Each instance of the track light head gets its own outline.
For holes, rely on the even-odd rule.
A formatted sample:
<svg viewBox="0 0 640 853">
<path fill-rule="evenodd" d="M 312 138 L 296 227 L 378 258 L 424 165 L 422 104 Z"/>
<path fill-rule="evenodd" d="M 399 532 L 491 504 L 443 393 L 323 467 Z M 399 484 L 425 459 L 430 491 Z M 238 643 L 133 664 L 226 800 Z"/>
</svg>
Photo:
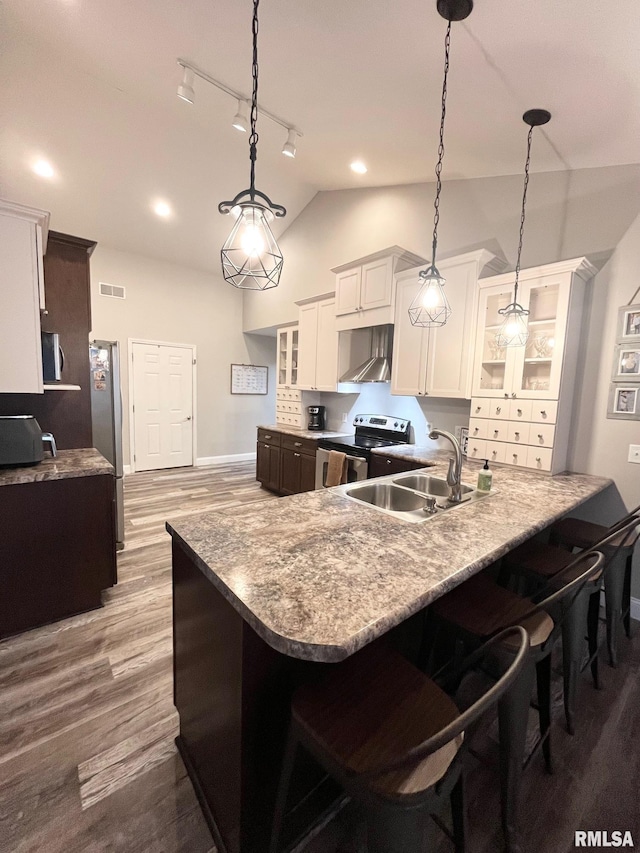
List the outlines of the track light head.
<svg viewBox="0 0 640 853">
<path fill-rule="evenodd" d="M 247 132 L 248 128 L 248 121 L 247 117 L 248 111 L 248 102 L 242 99 L 238 99 L 237 104 L 237 111 L 232 121 L 232 126 L 239 131 L 243 132 Z"/>
<path fill-rule="evenodd" d="M 298 135 L 294 129 L 289 129 L 288 134 L 287 140 L 283 146 L 282 150 L 282 154 L 291 158 L 295 158 L 296 154 L 296 147 L 295 143 Z"/>
<path fill-rule="evenodd" d="M 182 66 L 184 70 L 182 83 L 177 87 L 177 96 L 187 102 L 193 104 L 195 96 L 193 85 L 194 79 L 194 72 L 189 68 L 185 66 Z"/>
</svg>

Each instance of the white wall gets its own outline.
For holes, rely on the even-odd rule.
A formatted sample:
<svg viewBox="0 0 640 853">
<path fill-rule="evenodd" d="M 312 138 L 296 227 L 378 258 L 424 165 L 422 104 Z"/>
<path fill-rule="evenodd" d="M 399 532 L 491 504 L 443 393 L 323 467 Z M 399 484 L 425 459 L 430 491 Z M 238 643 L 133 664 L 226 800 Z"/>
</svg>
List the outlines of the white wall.
<svg viewBox="0 0 640 853">
<path fill-rule="evenodd" d="M 98 245 L 91 260 L 92 338 L 120 341 L 122 351 L 122 384 L 125 421 L 123 430 L 125 463 L 129 460 L 129 413 L 127 408 L 129 388 L 128 338 L 197 345 L 197 454 L 199 459 L 255 452 L 255 427 L 258 422 L 272 422 L 275 409 L 275 339 L 257 335 L 244 335 L 242 331 L 242 294 L 215 275 L 142 256 Z M 265 364 L 269 366 L 269 396 L 242 396 L 230 394 L 230 363 Z M 126 300 L 99 296 L 99 281 L 126 287 Z"/>
<path fill-rule="evenodd" d="M 285 260 L 279 287 L 264 293 L 245 294 L 243 323 L 245 331 L 264 329 L 298 319 L 294 301 L 335 289 L 332 268 L 395 244 L 429 258 L 433 217 L 433 183 L 400 186 L 325 192 L 320 192 L 291 224 L 279 241 Z M 533 174 L 529 186 L 522 266 L 526 267 L 584 255 L 596 260 L 598 256 L 614 248 L 639 211 L 640 165 Z M 439 231 L 439 254 L 441 258 L 484 246 L 508 260 L 510 270 L 515 267 L 522 191 L 522 175 L 444 182 Z"/>
<path fill-rule="evenodd" d="M 585 336 L 582 356 L 584 367 L 577 392 L 577 399 L 574 417 L 575 440 L 570 461 L 573 470 L 611 477 L 618 488 L 609 492 L 595 509 L 607 520 L 614 521 L 622 512 L 621 496 L 629 509 L 640 504 L 640 465 L 627 462 L 629 444 L 640 444 L 640 420 L 620 420 L 606 418 L 609 389 L 613 366 L 619 308 L 629 303 L 640 284 L 640 216 L 638 216 L 620 241 L 610 260 L 597 276 L 593 284 L 589 309 L 588 332 Z M 633 594 L 640 598 L 640 554 L 636 554 Z M 640 294 L 633 302 L 640 303 Z"/>
</svg>

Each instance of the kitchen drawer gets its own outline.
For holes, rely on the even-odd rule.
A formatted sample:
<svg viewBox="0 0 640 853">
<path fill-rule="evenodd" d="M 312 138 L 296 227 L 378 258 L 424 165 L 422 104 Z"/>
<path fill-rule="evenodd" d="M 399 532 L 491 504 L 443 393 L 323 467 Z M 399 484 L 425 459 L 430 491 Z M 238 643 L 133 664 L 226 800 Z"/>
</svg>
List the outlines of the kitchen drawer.
<svg viewBox="0 0 640 853">
<path fill-rule="evenodd" d="M 533 401 L 531 421 L 535 423 L 547 423 L 556 424 L 558 403 L 555 399 L 551 401 Z"/>
<path fill-rule="evenodd" d="M 510 421 L 507 424 L 506 440 L 511 443 L 525 445 L 529 443 L 530 427 L 530 423 L 525 423 Z"/>
<path fill-rule="evenodd" d="M 278 424 L 296 427 L 301 429 L 303 426 L 303 419 L 301 415 L 284 413 L 278 412 L 276 420 Z"/>
<path fill-rule="evenodd" d="M 486 423 L 488 423 L 486 436 L 488 440 L 497 441 L 507 441 L 507 436 L 509 421 L 491 420 Z"/>
<path fill-rule="evenodd" d="M 536 423 L 530 425 L 529 444 L 536 447 L 541 447 L 552 448 L 554 440 L 555 426 L 551 424 Z"/>
<path fill-rule="evenodd" d="M 508 420 L 510 412 L 510 401 L 508 400 L 497 398 L 493 398 L 488 402 L 490 403 L 489 412 L 489 417 L 493 419 L 501 419 Z"/>
<path fill-rule="evenodd" d="M 486 439 L 489 421 L 479 418 L 471 418 L 469 425 L 469 441 L 471 438 L 478 439 Z"/>
<path fill-rule="evenodd" d="M 534 401 L 530 400 L 520 400 L 517 399 L 509 401 L 509 420 L 516 421 L 530 422 L 532 419 L 532 406 L 534 405 Z"/>
<path fill-rule="evenodd" d="M 472 459 L 486 459 L 486 448 L 489 441 L 474 439 L 469 435 L 467 447 L 467 458 Z"/>
<path fill-rule="evenodd" d="M 471 402 L 471 418 L 488 418 L 492 400 L 481 398 L 473 398 Z"/>
<path fill-rule="evenodd" d="M 527 463 L 527 467 L 543 471 L 551 471 L 552 453 L 552 449 L 544 447 L 535 447 L 531 446 L 528 448 Z"/>
<path fill-rule="evenodd" d="M 505 462 L 506 449 L 507 445 L 503 442 L 486 441 L 486 458 L 490 463 L 494 462 L 501 463 Z"/>
<path fill-rule="evenodd" d="M 300 403 L 282 401 L 278 401 L 276 405 L 276 412 L 283 412 L 289 414 L 295 414 L 302 415 L 302 408 Z"/>
<path fill-rule="evenodd" d="M 301 390 L 296 390 L 278 389 L 276 396 L 277 400 L 281 400 L 289 402 L 301 402 Z"/>
<path fill-rule="evenodd" d="M 521 446 L 517 444 L 507 443 L 505 446 L 505 457 L 504 462 L 507 464 L 519 466 L 527 466 L 528 462 L 528 453 L 531 448 L 525 446 Z"/>
<path fill-rule="evenodd" d="M 266 430 L 258 427 L 257 436 L 258 441 L 269 443 L 273 446 L 280 446 L 281 440 L 281 434 L 276 431 Z"/>
<path fill-rule="evenodd" d="M 317 440 L 293 436 L 294 435 L 282 434 L 281 448 L 299 452 L 315 454 L 317 449 Z"/>
</svg>

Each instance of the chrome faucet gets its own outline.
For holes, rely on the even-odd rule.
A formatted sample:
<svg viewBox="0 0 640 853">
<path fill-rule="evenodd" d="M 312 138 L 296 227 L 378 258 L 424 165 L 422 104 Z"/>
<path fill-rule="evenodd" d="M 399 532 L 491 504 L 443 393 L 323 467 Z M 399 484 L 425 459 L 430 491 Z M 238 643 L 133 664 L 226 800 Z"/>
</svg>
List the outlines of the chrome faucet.
<svg viewBox="0 0 640 853">
<path fill-rule="evenodd" d="M 453 503 L 461 502 L 461 484 L 462 462 L 462 453 L 460 445 L 454 435 L 447 431 L 436 429 L 432 429 L 428 436 L 432 440 L 436 440 L 440 437 L 446 438 L 452 445 L 454 450 L 455 456 L 449 459 L 449 466 L 446 480 L 451 490 L 451 494 L 449 500 Z"/>
</svg>

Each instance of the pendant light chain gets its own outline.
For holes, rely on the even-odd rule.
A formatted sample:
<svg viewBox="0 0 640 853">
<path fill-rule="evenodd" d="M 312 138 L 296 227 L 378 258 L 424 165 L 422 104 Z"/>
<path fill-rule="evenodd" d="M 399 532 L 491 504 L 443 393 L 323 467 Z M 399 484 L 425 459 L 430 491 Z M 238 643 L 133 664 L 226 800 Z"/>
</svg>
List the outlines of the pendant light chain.
<svg viewBox="0 0 640 853">
<path fill-rule="evenodd" d="M 250 157 L 251 164 L 250 171 L 250 186 L 251 198 L 254 199 L 255 185 L 255 162 L 257 158 L 257 145 L 259 138 L 256 128 L 258 109 L 257 105 L 258 101 L 258 79 L 259 75 L 258 58 L 258 32 L 259 28 L 258 13 L 259 0 L 254 0 L 254 6 L 252 24 L 253 45 L 252 68 L 252 74 L 253 82 L 250 121 L 251 132 L 249 137 Z"/>
<path fill-rule="evenodd" d="M 525 166 L 525 172 L 523 194 L 521 216 L 518 248 L 515 272 L 514 302 L 517 302 L 517 294 L 521 261 L 521 257 L 525 219 L 525 213 L 527 194 L 529 179 L 529 173 L 531 154 L 532 138 L 534 126 L 531 125 L 528 133 L 527 156 Z"/>
<path fill-rule="evenodd" d="M 437 242 L 437 233 L 440 215 L 439 210 L 442 182 L 441 177 L 443 161 L 445 151 L 444 142 L 444 131 L 446 112 L 447 85 L 449 66 L 450 43 L 451 37 L 451 20 L 449 20 L 445 38 L 445 51 L 444 74 L 442 92 L 442 100 L 440 130 L 438 154 L 438 160 L 435 168 L 436 180 L 436 193 L 434 201 L 434 224 L 432 250 L 432 265 L 435 265 Z"/>
</svg>

